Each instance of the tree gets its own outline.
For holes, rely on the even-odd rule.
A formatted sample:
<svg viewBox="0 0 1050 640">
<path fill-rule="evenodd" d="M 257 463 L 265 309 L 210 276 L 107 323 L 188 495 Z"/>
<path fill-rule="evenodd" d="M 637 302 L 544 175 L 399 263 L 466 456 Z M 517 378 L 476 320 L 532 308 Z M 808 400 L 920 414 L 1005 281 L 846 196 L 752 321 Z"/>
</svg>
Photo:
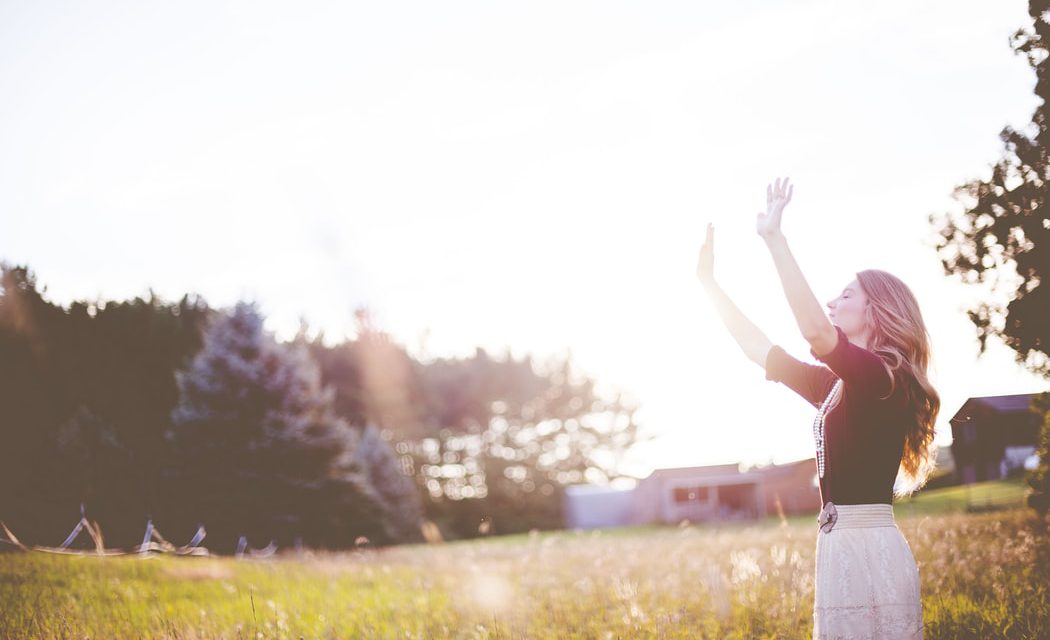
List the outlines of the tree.
<svg viewBox="0 0 1050 640">
<path fill-rule="evenodd" d="M 402 472 L 403 463 L 384 437 L 380 429 L 371 423 L 361 431 L 353 454 L 359 468 L 364 469 L 371 486 L 379 496 L 384 515 L 383 519 L 388 537 L 395 540 L 417 542 L 422 541 L 422 511 L 419 488 L 411 477 Z"/>
<path fill-rule="evenodd" d="M 370 423 L 382 429 L 395 430 L 398 439 L 423 437 L 429 433 L 426 424 L 426 400 L 419 375 L 419 364 L 386 333 L 377 328 L 366 309 L 358 309 L 355 313 L 357 324 L 356 339 L 344 341 L 331 347 L 325 346 L 323 333 L 313 340 L 306 340 L 304 328 L 295 341 L 304 345 L 321 368 L 324 385 L 332 387 L 335 393 L 334 404 L 337 413 L 356 427 L 363 429 Z"/>
<path fill-rule="evenodd" d="M 153 296 L 122 302 L 74 302 L 66 309 L 47 301 L 29 268 L 3 265 L 0 283 L 0 405 L 5 409 L 0 426 L 0 517 L 15 526 L 25 540 L 55 545 L 79 514 L 79 504 L 85 504 L 91 518 L 101 523 L 108 543 L 127 546 L 141 540 L 145 519 L 154 506 L 166 447 L 163 437 L 177 393 L 173 372 L 200 348 L 200 326 L 209 311 L 201 299 L 187 296 L 177 303 L 166 303 Z"/>
<path fill-rule="evenodd" d="M 988 337 L 997 336 L 1014 351 L 1018 362 L 1038 375 L 1050 378 L 1050 283 L 1042 283 L 1050 274 L 1050 133 L 1050 65 L 1050 23 L 1047 18 L 1050 0 L 1029 0 L 1030 27 L 1017 30 L 1011 41 L 1014 51 L 1025 56 L 1036 77 L 1035 92 L 1040 101 L 1033 114 L 1031 123 L 1022 132 L 1007 126 L 999 133 L 1005 147 L 988 180 L 974 180 L 957 187 L 954 194 L 965 206 L 964 213 L 929 217 L 940 237 L 936 245 L 945 273 L 974 285 L 990 286 L 991 298 L 979 302 L 967 313 L 976 328 L 982 354 Z M 1045 394 L 1033 401 L 1033 411 L 1042 412 L 1044 424 L 1039 447 L 1040 465 L 1029 477 L 1029 505 L 1045 514 L 1050 502 L 1050 456 L 1047 448 L 1050 437 L 1050 407 Z"/>
<path fill-rule="evenodd" d="M 0 405 L 5 409 L 0 425 L 0 517 L 13 526 L 20 525 L 28 540 L 56 544 L 61 541 L 59 529 L 76 520 L 79 488 L 72 489 L 65 480 L 58 480 L 60 468 L 56 463 L 56 439 L 50 436 L 76 411 L 77 403 L 71 392 L 68 377 L 63 375 L 62 355 L 50 337 L 66 325 L 62 310 L 47 302 L 38 289 L 35 278 L 27 268 L 3 265 L 0 287 Z"/>
<path fill-rule="evenodd" d="M 75 382 L 75 397 L 108 428 L 120 457 L 96 458 L 100 469 L 95 493 L 87 501 L 87 506 L 104 528 L 110 541 L 125 546 L 140 541 L 146 519 L 160 508 L 159 497 L 168 450 L 164 436 L 170 425 L 170 414 L 178 398 L 174 372 L 187 363 L 200 348 L 203 326 L 211 312 L 201 298 L 185 296 L 177 303 L 165 303 L 152 294 L 148 297 L 119 302 L 72 303 L 66 315 L 73 336 L 61 351 L 69 359 Z M 194 523 L 186 523 L 185 528 L 191 531 Z"/>
<path fill-rule="evenodd" d="M 586 481 L 603 482 L 622 475 L 620 468 L 625 451 L 641 440 L 633 402 L 622 393 L 606 397 L 596 392 L 594 380 L 573 371 L 571 358 L 553 358 L 538 369 L 530 358 L 493 358 L 481 347 L 470 357 L 417 362 L 398 344 L 371 322 L 366 311 L 359 311 L 356 339 L 327 347 L 320 336 L 306 344 L 322 369 L 323 383 L 335 389 L 337 412 L 363 430 L 368 423 L 390 434 L 406 474 L 415 478 L 419 491 L 426 496 L 426 515 L 456 537 L 477 535 L 481 519 L 489 520 L 491 533 L 563 526 L 561 492 L 565 485 Z"/>
<path fill-rule="evenodd" d="M 1050 509 L 1050 393 L 1044 393 L 1034 396 L 1032 404 L 1032 410 L 1043 415 L 1043 421 L 1036 450 L 1040 462 L 1027 479 L 1029 487 L 1026 498 L 1027 504 L 1041 515 L 1045 515 Z"/>
<path fill-rule="evenodd" d="M 573 370 L 571 357 L 550 359 L 543 367 L 535 368 L 530 357 L 495 359 L 479 348 L 471 358 L 440 360 L 427 364 L 421 371 L 423 386 L 432 401 L 428 410 L 433 424 L 441 426 L 430 437 L 402 443 L 412 457 L 417 476 L 430 497 L 428 515 L 459 536 L 477 535 L 480 514 L 484 515 L 490 533 L 507 533 L 537 528 L 563 527 L 562 507 L 564 486 L 584 482 L 603 483 L 624 475 L 621 470 L 623 455 L 642 439 L 635 416 L 637 406 L 622 393 L 606 397 L 596 392 L 594 380 Z"/>
<path fill-rule="evenodd" d="M 1047 98 L 1050 93 L 1050 75 L 1047 62 L 1050 51 L 1050 25 L 1046 18 L 1050 0 L 1031 0 L 1029 7 L 1032 25 L 1015 33 L 1012 40 L 1014 52 L 1025 55 L 1036 76 L 1035 94 L 1042 100 L 1024 131 L 1007 126 L 999 133 L 1004 145 L 1003 155 L 995 164 L 990 178 L 973 180 L 957 187 L 954 196 L 966 206 L 962 214 L 930 215 L 929 221 L 939 235 L 936 248 L 946 274 L 973 285 L 991 285 L 992 300 L 984 299 L 967 312 L 976 327 L 981 353 L 985 351 L 987 337 L 997 336 L 1016 352 L 1017 361 L 1035 373 L 1050 378 L 1050 286 L 1041 283 L 1050 275 L 1050 204 L 1050 139 Z"/>
<path fill-rule="evenodd" d="M 216 315 L 204 338 L 204 345 L 187 370 L 177 374 L 181 398 L 173 413 L 171 440 L 176 448 L 180 484 L 192 498 L 186 506 L 209 527 L 209 538 L 230 548 L 240 535 L 250 535 L 254 544 L 264 545 L 270 538 L 287 544 L 297 537 L 310 546 L 349 547 L 359 535 L 379 544 L 392 541 L 382 520 L 385 509 L 381 497 L 370 484 L 367 473 L 353 453 L 359 442 L 356 432 L 333 412 L 331 394 L 322 389 L 318 370 L 304 349 L 277 343 L 263 328 L 263 318 L 252 304 L 239 303 L 228 313 Z"/>
</svg>

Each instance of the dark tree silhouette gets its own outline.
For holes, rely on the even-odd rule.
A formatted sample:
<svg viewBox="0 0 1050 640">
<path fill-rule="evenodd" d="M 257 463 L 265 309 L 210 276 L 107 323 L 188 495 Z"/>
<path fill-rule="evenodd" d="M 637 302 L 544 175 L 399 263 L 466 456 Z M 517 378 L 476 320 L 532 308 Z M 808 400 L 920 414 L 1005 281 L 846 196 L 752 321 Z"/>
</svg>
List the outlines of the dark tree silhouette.
<svg viewBox="0 0 1050 640">
<path fill-rule="evenodd" d="M 1018 362 L 1039 375 L 1050 377 L 1050 288 L 1042 283 L 1050 273 L 1050 211 L 1047 207 L 1050 184 L 1050 141 L 1047 98 L 1050 92 L 1047 58 L 1050 45 L 1050 27 L 1044 15 L 1050 8 L 1050 0 L 1032 0 L 1029 7 L 1032 25 L 1015 33 L 1012 39 L 1013 50 L 1026 57 L 1036 76 L 1035 94 L 1042 99 L 1025 131 L 1006 126 L 1000 134 L 1004 147 L 1003 155 L 995 164 L 990 178 L 973 180 L 957 187 L 954 196 L 967 207 L 961 215 L 932 215 L 928 218 L 939 236 L 936 247 L 946 274 L 975 285 L 992 285 L 992 300 L 984 299 L 967 313 L 976 327 L 981 353 L 985 352 L 987 337 L 998 336 L 1015 352 Z"/>
<path fill-rule="evenodd" d="M 187 540 L 202 522 L 208 529 L 207 547 L 230 551 L 242 533 L 257 547 L 274 537 L 282 546 L 298 539 L 311 546 L 349 547 L 360 534 L 377 544 L 418 539 L 422 510 L 454 537 L 561 526 L 562 488 L 575 482 L 608 480 L 621 474 L 622 456 L 640 439 L 634 404 L 621 394 L 599 395 L 591 378 L 574 372 L 569 357 L 534 366 L 531 356 L 495 358 L 480 348 L 470 357 L 418 362 L 360 311 L 358 336 L 331 347 L 302 335 L 290 344 L 277 343 L 262 327 L 262 316 L 244 304 L 229 312 L 212 310 L 198 297 L 165 304 L 153 295 L 124 302 L 73 302 L 67 309 L 48 301 L 28 269 L 3 266 L 0 290 L 0 517 L 30 544 L 58 544 L 76 521 L 83 503 L 90 519 L 100 523 L 109 546 L 128 547 L 141 540 L 147 516 L 172 540 Z"/>
<path fill-rule="evenodd" d="M 929 219 L 940 237 L 936 247 L 946 274 L 975 285 L 989 286 L 992 299 L 982 300 L 967 313 L 976 327 L 981 353 L 985 352 L 989 336 L 997 336 L 1014 351 L 1017 361 L 1032 372 L 1050 379 L 1050 282 L 1043 282 L 1050 273 L 1050 126 L 1048 99 L 1050 95 L 1050 23 L 1048 19 L 1050 0 L 1030 0 L 1031 26 L 1017 30 L 1012 39 L 1013 51 L 1025 56 L 1036 77 L 1035 92 L 1040 101 L 1028 126 L 1022 132 L 1007 126 L 999 133 L 1005 147 L 988 180 L 974 180 L 956 187 L 955 197 L 966 206 L 962 215 L 931 215 Z M 1044 513 L 1050 503 L 1050 457 L 1046 448 L 1050 435 L 1050 394 L 1042 394 L 1034 399 L 1031 410 L 1043 416 L 1039 466 L 1029 478 L 1028 504 Z"/>
<path fill-rule="evenodd" d="M 79 503 L 86 503 L 90 517 L 100 522 L 108 542 L 122 547 L 141 540 L 146 515 L 157 506 L 156 496 L 164 464 L 164 431 L 177 394 L 173 372 L 200 347 L 199 327 L 208 311 L 203 301 L 187 296 L 177 303 L 163 303 L 154 296 L 123 302 L 73 303 L 67 310 L 46 300 L 27 267 L 0 266 L 0 408 L 0 518 L 17 527 L 20 535 L 33 543 L 58 544 L 79 516 Z"/>
</svg>

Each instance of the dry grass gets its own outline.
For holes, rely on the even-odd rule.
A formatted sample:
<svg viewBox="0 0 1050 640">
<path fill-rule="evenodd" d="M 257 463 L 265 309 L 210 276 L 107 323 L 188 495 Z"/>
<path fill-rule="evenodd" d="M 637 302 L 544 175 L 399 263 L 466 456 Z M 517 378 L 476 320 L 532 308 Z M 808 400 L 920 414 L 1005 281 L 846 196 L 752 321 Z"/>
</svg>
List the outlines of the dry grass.
<svg viewBox="0 0 1050 640">
<path fill-rule="evenodd" d="M 27 554 L 0 554 L 0 637 L 68 638 L 804 638 L 810 636 L 816 526 L 795 521 L 778 526 L 764 524 L 712 527 L 650 528 L 603 532 L 566 532 L 333 554 L 282 555 L 267 561 L 161 557 L 151 559 L 74 557 Z M 927 638 L 1035 638 L 1050 627 L 1050 539 L 1046 524 L 1021 508 L 994 513 L 898 516 L 898 523 L 919 562 Z"/>
</svg>

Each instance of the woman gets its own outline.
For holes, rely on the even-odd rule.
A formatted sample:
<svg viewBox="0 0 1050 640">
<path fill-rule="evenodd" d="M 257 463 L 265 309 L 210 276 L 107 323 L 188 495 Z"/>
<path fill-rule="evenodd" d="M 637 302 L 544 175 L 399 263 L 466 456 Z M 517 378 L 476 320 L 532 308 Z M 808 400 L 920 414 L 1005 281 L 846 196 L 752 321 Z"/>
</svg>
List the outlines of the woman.
<svg viewBox="0 0 1050 640">
<path fill-rule="evenodd" d="M 767 379 L 784 383 L 819 409 L 813 425 L 822 509 L 818 521 L 815 576 L 814 638 L 923 638 L 918 568 L 909 546 L 895 522 L 891 499 L 908 494 L 923 485 L 932 468 L 932 439 L 941 400 L 926 376 L 931 343 L 916 300 L 909 288 L 895 276 L 880 270 L 861 270 L 823 312 L 792 255 L 780 227 L 783 209 L 790 201 L 794 188 L 779 179 L 767 188 L 767 212 L 758 214 L 757 229 L 771 253 L 791 308 L 812 355 L 827 366 L 802 363 L 774 344 L 738 310 L 715 281 L 713 273 L 713 228 L 709 223 L 696 272 L 729 330 L 749 358 L 765 368 Z"/>
</svg>

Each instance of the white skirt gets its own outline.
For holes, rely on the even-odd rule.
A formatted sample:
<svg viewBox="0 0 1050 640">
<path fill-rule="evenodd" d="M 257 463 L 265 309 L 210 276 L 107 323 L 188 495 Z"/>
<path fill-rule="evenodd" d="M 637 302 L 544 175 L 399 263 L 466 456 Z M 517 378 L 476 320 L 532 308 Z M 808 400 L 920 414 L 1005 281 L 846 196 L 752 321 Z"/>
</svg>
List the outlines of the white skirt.
<svg viewBox="0 0 1050 640">
<path fill-rule="evenodd" d="M 834 517 L 817 532 L 813 639 L 922 639 L 923 630 L 919 575 L 916 562 L 908 544 L 895 522 L 891 504 L 868 504 L 834 505 L 828 502 L 821 514 L 820 522 L 825 524 L 833 512 Z"/>
</svg>

